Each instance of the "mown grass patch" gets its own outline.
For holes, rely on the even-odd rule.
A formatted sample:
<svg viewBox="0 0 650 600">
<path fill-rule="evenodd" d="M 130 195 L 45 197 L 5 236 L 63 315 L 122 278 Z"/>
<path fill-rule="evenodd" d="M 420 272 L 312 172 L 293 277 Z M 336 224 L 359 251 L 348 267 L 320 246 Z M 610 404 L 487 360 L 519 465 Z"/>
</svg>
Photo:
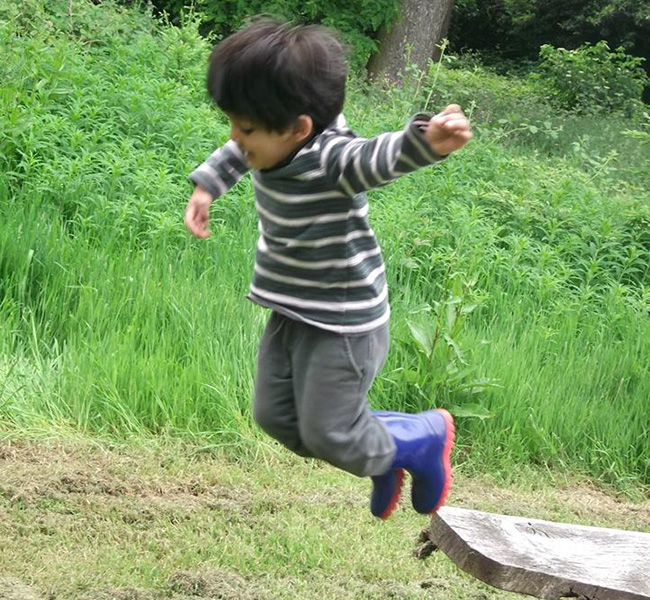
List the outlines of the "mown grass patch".
<svg viewBox="0 0 650 600">
<path fill-rule="evenodd" d="M 521 596 L 492 589 L 460 571 L 440 552 L 418 560 L 419 534 L 428 521 L 409 507 L 408 493 L 391 519 L 384 521 L 373 518 L 367 509 L 369 482 L 294 456 L 283 450 L 258 448 L 257 455 L 233 459 L 233 454 L 159 437 L 127 444 L 76 436 L 77 440 L 16 440 L 0 444 L 0 507 L 3 516 L 0 520 L 0 589 L 6 598 L 32 598 L 149 600 L 174 597 L 280 600 L 294 598 L 309 600 L 325 592 L 346 599 L 423 598 L 504 600 Z M 450 501 L 457 506 L 578 523 L 650 531 L 648 501 L 632 503 L 578 479 L 552 477 L 521 469 L 504 488 L 489 477 L 468 477 L 459 470 Z"/>
</svg>

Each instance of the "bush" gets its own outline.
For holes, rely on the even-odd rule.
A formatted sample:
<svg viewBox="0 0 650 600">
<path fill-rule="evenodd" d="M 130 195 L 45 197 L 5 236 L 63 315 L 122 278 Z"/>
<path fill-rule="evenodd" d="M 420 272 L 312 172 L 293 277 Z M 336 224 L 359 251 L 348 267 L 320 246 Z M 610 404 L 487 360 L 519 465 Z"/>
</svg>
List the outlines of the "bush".
<svg viewBox="0 0 650 600">
<path fill-rule="evenodd" d="M 641 66 L 645 59 L 629 56 L 620 47 L 611 52 L 606 42 L 602 41 L 594 45 L 585 44 L 575 50 L 568 50 L 547 45 L 543 45 L 540 50 L 540 80 L 547 85 L 552 99 L 563 109 L 585 112 L 593 112 L 612 111 L 630 113 L 640 101 L 648 78 Z"/>
<path fill-rule="evenodd" d="M 211 0 L 195 0 L 192 5 L 202 22 L 201 33 L 216 38 L 223 38 L 242 26 L 246 19 L 257 14 L 268 14 L 286 20 L 301 23 L 316 23 L 334 28 L 340 32 L 344 41 L 350 48 L 350 60 L 352 68 L 358 70 L 363 68 L 371 55 L 376 49 L 375 35 L 381 26 L 391 22 L 397 13 L 398 4 L 396 0 L 362 0 L 352 3 L 341 0 L 328 0 L 321 2 L 294 0 L 236 0 L 229 2 L 215 2 Z M 153 0 L 153 5 L 160 11 L 166 11 L 174 23 L 179 23 L 188 0 Z"/>
<path fill-rule="evenodd" d="M 495 65 L 503 63 L 504 59 L 519 61 L 537 58 L 540 46 L 544 44 L 573 49 L 586 42 L 595 43 L 603 39 L 612 47 L 622 46 L 630 55 L 650 57 L 650 23 L 647 0 L 456 0 L 449 35 L 452 49 L 456 52 L 471 50 L 478 51 L 484 59 Z"/>
</svg>

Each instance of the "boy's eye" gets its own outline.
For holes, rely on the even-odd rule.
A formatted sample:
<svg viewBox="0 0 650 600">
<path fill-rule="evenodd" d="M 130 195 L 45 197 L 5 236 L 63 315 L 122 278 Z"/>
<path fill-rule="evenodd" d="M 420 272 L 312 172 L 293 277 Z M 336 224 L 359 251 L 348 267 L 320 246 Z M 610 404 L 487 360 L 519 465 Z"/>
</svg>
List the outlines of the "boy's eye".
<svg viewBox="0 0 650 600">
<path fill-rule="evenodd" d="M 254 129 L 255 128 L 243 128 L 243 127 L 239 130 L 245 135 L 249 135 L 253 133 Z"/>
</svg>

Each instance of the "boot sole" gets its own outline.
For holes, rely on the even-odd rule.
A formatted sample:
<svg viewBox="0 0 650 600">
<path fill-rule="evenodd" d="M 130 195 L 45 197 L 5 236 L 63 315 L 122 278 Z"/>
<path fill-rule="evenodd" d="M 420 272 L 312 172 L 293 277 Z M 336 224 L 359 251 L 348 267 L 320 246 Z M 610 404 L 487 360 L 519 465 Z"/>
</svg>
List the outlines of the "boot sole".
<svg viewBox="0 0 650 600">
<path fill-rule="evenodd" d="M 439 501 L 435 507 L 430 511 L 430 514 L 436 513 L 445 502 L 450 491 L 452 483 L 451 453 L 454 445 L 455 435 L 455 427 L 453 418 L 447 410 L 442 409 L 435 410 L 444 418 L 446 427 L 446 437 L 442 460 L 445 476 L 445 481 L 442 493 Z"/>
</svg>

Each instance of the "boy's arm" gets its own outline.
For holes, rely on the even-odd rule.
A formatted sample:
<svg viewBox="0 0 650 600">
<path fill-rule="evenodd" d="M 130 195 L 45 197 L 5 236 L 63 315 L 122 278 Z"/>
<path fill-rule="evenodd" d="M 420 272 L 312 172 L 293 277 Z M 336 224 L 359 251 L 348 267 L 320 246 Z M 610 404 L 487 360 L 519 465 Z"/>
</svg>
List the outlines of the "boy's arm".
<svg viewBox="0 0 650 600">
<path fill-rule="evenodd" d="M 184 218 L 187 229 L 197 237 L 206 238 L 211 234 L 208 228 L 209 216 L 209 208 L 213 200 L 223 194 L 237 183 L 246 173 L 250 169 L 248 164 L 235 142 L 230 140 L 214 152 L 208 159 L 189 175 L 189 179 L 196 185 L 195 189 L 191 196 L 186 208 Z"/>
<path fill-rule="evenodd" d="M 196 185 L 200 186 L 211 194 L 213 198 L 219 197 L 232 187 L 247 173 L 250 168 L 238 146 L 233 140 L 229 140 L 219 148 L 203 163 L 189 175 L 189 179 Z"/>
<path fill-rule="evenodd" d="M 414 117 L 403 131 L 383 134 L 375 138 L 365 139 L 334 138 L 324 149 L 323 153 L 326 169 L 336 180 L 342 191 L 349 195 L 354 195 L 366 190 L 384 185 L 400 176 L 442 160 L 448 154 L 462 147 L 472 136 L 467 120 L 457 105 L 452 105 L 436 116 L 419 114 Z"/>
</svg>

